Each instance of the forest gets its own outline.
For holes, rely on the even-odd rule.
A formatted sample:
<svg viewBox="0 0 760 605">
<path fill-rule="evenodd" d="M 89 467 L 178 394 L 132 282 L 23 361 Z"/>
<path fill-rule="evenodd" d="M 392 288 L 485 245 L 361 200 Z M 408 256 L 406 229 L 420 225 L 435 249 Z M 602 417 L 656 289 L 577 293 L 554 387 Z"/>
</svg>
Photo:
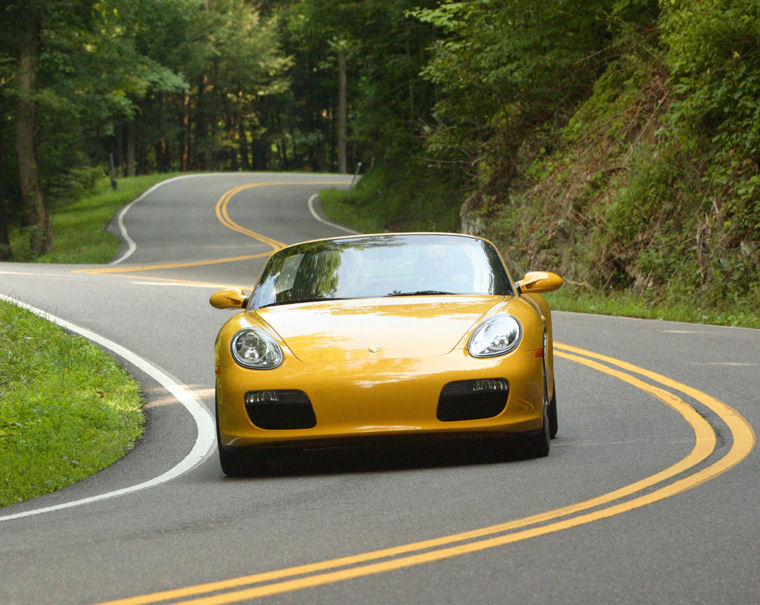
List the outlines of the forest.
<svg viewBox="0 0 760 605">
<path fill-rule="evenodd" d="M 579 287 L 608 292 L 631 290 L 658 302 L 698 300 L 708 305 L 741 304 L 760 309 L 760 4 L 755 0 L 555 0 L 533 3 L 510 0 L 2 0 L 0 22 L 0 260 L 13 260 L 9 231 L 22 229 L 33 255 L 42 255 L 55 245 L 49 217 L 109 173 L 121 176 L 170 171 L 272 171 L 363 172 L 360 183 L 347 201 L 361 214 L 377 216 L 379 228 L 455 230 L 492 238 L 516 272 L 540 267 L 555 270 Z"/>
</svg>

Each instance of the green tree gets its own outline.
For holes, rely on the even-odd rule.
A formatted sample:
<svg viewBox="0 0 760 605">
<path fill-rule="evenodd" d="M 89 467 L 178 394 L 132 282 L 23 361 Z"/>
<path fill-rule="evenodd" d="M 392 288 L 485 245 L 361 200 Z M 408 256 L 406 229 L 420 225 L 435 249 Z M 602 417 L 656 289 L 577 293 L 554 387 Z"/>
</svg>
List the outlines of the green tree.
<svg viewBox="0 0 760 605">
<path fill-rule="evenodd" d="M 546 135 L 568 118 L 576 104 L 586 96 L 609 55 L 604 51 L 611 41 L 607 18 L 613 3 L 603 0 L 579 3 L 569 0 L 527 4 L 513 0 L 480 0 L 476 2 L 458 2 L 449 0 L 432 9 L 413 11 L 417 18 L 438 28 L 440 37 L 433 46 L 433 57 L 422 73 L 437 87 L 438 99 L 426 130 L 427 148 L 433 158 L 441 162 L 455 162 L 472 180 L 472 186 L 503 202 L 510 183 L 516 176 L 526 141 L 539 148 L 551 144 Z"/>
<path fill-rule="evenodd" d="M 137 169 L 144 171 L 156 167 L 160 170 L 178 169 L 266 168 L 255 161 L 257 146 L 271 99 L 287 88 L 289 82 L 283 75 L 289 63 L 288 57 L 281 52 L 276 19 L 262 16 L 256 5 L 242 0 L 219 0 L 215 2 L 196 0 L 165 0 L 162 7 L 156 6 L 150 15 L 141 14 L 142 21 L 136 32 L 136 46 L 142 55 L 182 76 L 184 85 L 174 90 L 153 86 L 136 101 L 136 113 L 127 128 L 128 148 L 135 147 Z"/>
<path fill-rule="evenodd" d="M 59 3 L 32 2 L 21 4 L 12 3 L 5 7 L 4 29 L 17 60 L 15 130 L 15 145 L 19 177 L 19 187 L 25 213 L 25 221 L 30 233 L 30 248 L 35 256 L 52 250 L 52 237 L 48 207 L 43 197 L 37 155 L 37 88 L 41 34 L 44 25 L 54 19 L 62 9 Z M 75 9 L 72 13 L 75 18 L 81 16 Z"/>
<path fill-rule="evenodd" d="M 2 33 L 5 62 L 3 73 L 15 70 L 15 78 L 2 89 L 3 121 L 15 124 L 11 134 L 15 143 L 19 202 L 6 207 L 6 222 L 16 208 L 29 237 L 31 255 L 37 256 L 49 251 L 53 246 L 49 208 L 65 198 L 71 187 L 92 178 L 81 179 L 82 169 L 92 162 L 104 163 L 102 141 L 112 132 L 117 119 L 134 109 L 129 96 L 139 96 L 150 86 L 177 86 L 177 78 L 157 64 L 135 52 L 130 27 L 141 9 L 163 0 L 106 0 L 99 2 L 92 0 L 63 1 L 33 0 L 25 3 L 11 2 L 3 8 Z M 5 141 L 9 133 L 4 128 Z"/>
<path fill-rule="evenodd" d="M 350 154 L 348 138 L 349 102 L 354 100 L 356 91 L 356 76 L 353 47 L 337 17 L 344 8 L 342 3 L 316 2 L 312 0 L 300 0 L 287 3 L 277 3 L 276 9 L 280 17 L 280 31 L 284 50 L 292 59 L 288 73 L 290 87 L 280 98 L 278 109 L 270 115 L 270 131 L 277 133 L 275 146 L 282 162 L 289 155 L 288 162 L 293 166 L 317 171 L 330 170 L 346 171 Z M 343 98 L 346 106 L 340 105 Z"/>
<path fill-rule="evenodd" d="M 12 117 L 14 113 L 15 104 L 11 90 L 11 83 L 15 80 L 17 59 L 11 53 L 12 49 L 7 39 L 0 37 L 0 261 L 12 259 L 12 251 L 10 245 L 9 230 L 12 208 L 9 200 L 18 198 L 17 191 L 18 178 L 12 151 L 14 137 L 12 133 L 13 129 Z"/>
</svg>

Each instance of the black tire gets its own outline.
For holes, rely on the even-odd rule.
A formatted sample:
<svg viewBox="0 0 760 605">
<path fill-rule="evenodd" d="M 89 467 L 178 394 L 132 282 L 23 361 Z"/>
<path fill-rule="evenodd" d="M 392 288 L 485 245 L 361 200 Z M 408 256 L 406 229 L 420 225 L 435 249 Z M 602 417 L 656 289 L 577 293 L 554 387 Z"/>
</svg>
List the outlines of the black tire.
<svg viewBox="0 0 760 605">
<path fill-rule="evenodd" d="M 525 437 L 525 453 L 532 457 L 544 457 L 548 456 L 550 450 L 551 430 L 551 403 L 548 402 L 548 398 L 546 372 L 545 357 L 543 363 L 543 420 L 541 430 L 536 436 Z M 546 343 L 546 334 L 544 337 Z"/>
<path fill-rule="evenodd" d="M 266 457 L 263 452 L 253 452 L 244 450 L 237 452 L 226 448 L 222 445 L 220 433 L 218 409 L 218 403 L 215 401 L 215 409 L 217 442 L 219 459 L 222 470 L 226 476 L 237 477 L 249 476 L 255 474 L 261 474 L 266 465 Z"/>
<path fill-rule="evenodd" d="M 555 438 L 558 432 L 558 414 L 557 409 L 556 390 L 556 386 L 548 407 L 549 432 L 551 440 Z"/>
<path fill-rule="evenodd" d="M 524 453 L 531 457 L 537 458 L 549 456 L 550 448 L 550 431 L 548 413 L 545 405 L 543 417 L 543 425 L 540 432 L 537 435 L 524 438 L 525 442 Z"/>
<path fill-rule="evenodd" d="M 239 454 L 226 449 L 218 442 L 218 449 L 220 464 L 225 475 L 232 477 L 239 477 L 247 475 L 250 467 L 246 464 L 246 460 Z"/>
<path fill-rule="evenodd" d="M 558 431 L 558 420 L 556 394 L 556 384 L 553 378 L 553 390 L 552 397 L 548 404 L 548 410 L 549 432 L 550 439 L 554 439 Z M 543 355 L 542 360 L 543 368 L 544 394 L 545 402 L 548 397 L 547 384 L 547 366 L 548 344 L 548 336 L 545 329 L 543 336 Z"/>
<path fill-rule="evenodd" d="M 225 475 L 232 477 L 236 477 L 257 476 L 265 474 L 267 467 L 267 453 L 263 451 L 257 451 L 247 450 L 235 451 L 228 448 L 224 448 L 218 437 L 218 449 L 220 465 Z"/>
</svg>

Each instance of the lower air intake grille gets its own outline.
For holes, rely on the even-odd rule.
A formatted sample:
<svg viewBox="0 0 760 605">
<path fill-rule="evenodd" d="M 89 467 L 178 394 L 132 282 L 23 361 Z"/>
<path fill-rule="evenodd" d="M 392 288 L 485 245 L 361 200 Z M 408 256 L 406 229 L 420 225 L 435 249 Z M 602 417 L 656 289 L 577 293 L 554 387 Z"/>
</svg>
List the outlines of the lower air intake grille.
<svg viewBox="0 0 760 605">
<path fill-rule="evenodd" d="M 445 385 L 441 392 L 437 410 L 437 418 L 442 421 L 454 421 L 469 420 L 493 417 L 503 411 L 506 405 L 509 391 L 509 385 L 507 380 L 500 378 L 450 382 Z"/>
<path fill-rule="evenodd" d="M 316 418 L 310 401 L 304 392 L 297 390 L 272 390 L 268 391 L 252 391 L 245 394 L 245 406 L 250 420 L 257 426 L 264 429 L 304 429 L 313 428 L 316 424 Z"/>
</svg>

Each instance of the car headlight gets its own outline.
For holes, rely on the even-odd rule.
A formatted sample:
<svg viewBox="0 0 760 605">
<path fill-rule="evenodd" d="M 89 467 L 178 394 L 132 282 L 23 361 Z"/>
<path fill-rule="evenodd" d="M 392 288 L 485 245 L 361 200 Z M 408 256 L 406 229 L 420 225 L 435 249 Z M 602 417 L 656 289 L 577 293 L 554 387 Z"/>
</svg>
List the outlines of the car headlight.
<svg viewBox="0 0 760 605">
<path fill-rule="evenodd" d="M 518 320 L 510 315 L 498 315 L 483 322 L 474 332 L 468 341 L 468 352 L 475 357 L 489 357 L 503 355 L 515 349 L 520 341 L 522 329 Z"/>
<path fill-rule="evenodd" d="M 231 340 L 230 348 L 234 360 L 241 366 L 252 369 L 275 369 L 283 362 L 283 354 L 280 347 L 271 336 L 260 330 L 250 328 L 246 328 L 237 332 Z"/>
</svg>

